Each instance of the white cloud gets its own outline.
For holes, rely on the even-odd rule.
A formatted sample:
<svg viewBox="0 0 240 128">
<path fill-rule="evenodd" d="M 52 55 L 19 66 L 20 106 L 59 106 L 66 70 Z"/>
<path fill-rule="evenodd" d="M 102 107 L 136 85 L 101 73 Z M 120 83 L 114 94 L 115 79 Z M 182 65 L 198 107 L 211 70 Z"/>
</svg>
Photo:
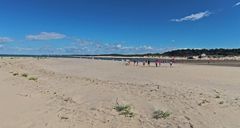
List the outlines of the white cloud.
<svg viewBox="0 0 240 128">
<path fill-rule="evenodd" d="M 240 2 L 237 2 L 233 7 L 239 6 L 240 4 Z"/>
<path fill-rule="evenodd" d="M 12 40 L 14 39 L 12 39 L 8 37 L 0 37 L 0 43 L 6 43 L 14 41 Z"/>
<path fill-rule="evenodd" d="M 161 52 L 162 50 L 162 49 L 151 47 L 153 46 L 145 45 L 131 46 L 125 43 L 120 42 L 110 43 L 102 42 L 91 40 L 77 39 L 73 39 L 73 44 L 70 46 L 63 48 L 62 52 L 63 51 L 66 53 L 85 54 L 102 54 L 121 53 L 127 53 L 125 54 L 132 53 L 146 53 L 157 52 Z"/>
<path fill-rule="evenodd" d="M 121 49 L 122 47 L 122 45 L 121 44 L 117 44 L 116 47 Z"/>
<path fill-rule="evenodd" d="M 67 40 L 72 42 L 65 46 L 58 47 L 56 46 L 49 46 L 31 47 L 25 46 L 27 47 L 21 47 L 15 46 L 17 47 L 8 46 L 4 46 L 0 44 L 0 53 L 9 53 L 10 50 L 12 54 L 110 54 L 115 53 L 122 54 L 126 54 L 147 53 L 153 53 L 162 52 L 163 49 L 156 48 L 148 45 L 137 45 L 133 46 L 125 43 L 124 42 L 110 43 L 96 41 L 90 40 L 79 39 L 75 39 L 70 37 L 66 37 Z M 46 34 L 41 33 L 38 35 L 30 35 L 26 38 L 30 40 L 38 40 L 57 39 L 61 39 L 59 36 L 59 38 L 51 36 L 45 36 Z M 0 38 L 1 43 L 4 39 L 4 42 L 8 41 L 12 41 L 11 40 L 6 38 Z"/>
<path fill-rule="evenodd" d="M 190 21 L 196 21 L 206 17 L 210 16 L 212 13 L 208 11 L 204 11 L 206 12 L 201 12 L 189 15 L 190 16 L 186 16 L 182 18 L 178 19 L 172 19 L 171 21 L 177 22 Z"/>
<path fill-rule="evenodd" d="M 66 37 L 66 35 L 58 33 L 52 32 L 41 32 L 40 34 L 36 35 L 27 35 L 26 38 L 28 40 L 36 41 L 43 40 L 51 40 L 58 39 L 62 39 Z"/>
<path fill-rule="evenodd" d="M 82 46 L 86 46 L 94 44 L 93 43 L 93 41 L 80 39 L 74 39 L 74 42 L 79 45 Z"/>
<path fill-rule="evenodd" d="M 151 46 L 148 46 L 144 45 L 143 48 L 145 50 L 153 50 L 155 49 Z"/>
</svg>

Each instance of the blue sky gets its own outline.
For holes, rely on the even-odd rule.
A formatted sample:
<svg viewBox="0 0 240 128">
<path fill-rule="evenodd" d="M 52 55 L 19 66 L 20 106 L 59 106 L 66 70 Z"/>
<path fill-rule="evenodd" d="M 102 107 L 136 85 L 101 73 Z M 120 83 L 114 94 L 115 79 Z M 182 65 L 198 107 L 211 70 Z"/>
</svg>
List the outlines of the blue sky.
<svg viewBox="0 0 240 128">
<path fill-rule="evenodd" d="M 162 52 L 168 50 L 180 48 L 240 48 L 240 0 L 120 0 L 29 0 L 0 0 L 0 54 L 90 54 L 113 53 L 135 53 Z"/>
</svg>

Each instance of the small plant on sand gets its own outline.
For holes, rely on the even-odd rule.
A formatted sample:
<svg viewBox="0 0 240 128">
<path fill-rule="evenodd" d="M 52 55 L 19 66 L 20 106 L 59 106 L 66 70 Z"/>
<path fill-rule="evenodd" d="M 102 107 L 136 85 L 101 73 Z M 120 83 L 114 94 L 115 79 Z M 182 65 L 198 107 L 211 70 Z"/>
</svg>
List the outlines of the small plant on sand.
<svg viewBox="0 0 240 128">
<path fill-rule="evenodd" d="M 36 77 L 30 77 L 29 80 L 37 81 L 39 79 Z"/>
<path fill-rule="evenodd" d="M 220 101 L 219 104 L 224 104 L 224 101 Z"/>
<path fill-rule="evenodd" d="M 22 76 L 24 77 L 28 77 L 28 74 L 27 73 L 23 73 Z"/>
<path fill-rule="evenodd" d="M 166 111 L 166 112 L 159 110 L 157 110 L 153 112 L 153 118 L 156 119 L 164 119 L 168 118 L 171 114 L 171 113 Z"/>
<path fill-rule="evenodd" d="M 114 109 L 118 112 L 119 112 L 120 115 L 124 115 L 126 117 L 134 117 L 134 113 L 132 112 L 131 111 L 131 106 L 129 105 L 122 105 L 116 104 L 118 105 L 114 106 Z"/>
<path fill-rule="evenodd" d="M 12 74 L 14 75 L 12 76 L 16 76 L 20 74 L 16 72 Z"/>
</svg>

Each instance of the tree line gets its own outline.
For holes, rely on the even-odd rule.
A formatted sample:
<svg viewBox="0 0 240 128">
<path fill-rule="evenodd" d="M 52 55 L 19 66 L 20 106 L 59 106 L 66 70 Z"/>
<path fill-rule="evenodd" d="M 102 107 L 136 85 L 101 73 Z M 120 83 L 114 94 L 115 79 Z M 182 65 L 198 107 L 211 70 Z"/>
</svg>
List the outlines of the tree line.
<svg viewBox="0 0 240 128">
<path fill-rule="evenodd" d="M 240 56 L 240 48 L 236 49 L 226 49 L 220 48 L 218 49 L 180 49 L 166 52 L 161 55 L 166 56 L 173 56 L 184 57 L 195 56 L 199 56 L 203 54 L 206 54 L 208 56 L 217 56 L 215 57 L 221 56 L 225 57 L 226 56 Z"/>
</svg>

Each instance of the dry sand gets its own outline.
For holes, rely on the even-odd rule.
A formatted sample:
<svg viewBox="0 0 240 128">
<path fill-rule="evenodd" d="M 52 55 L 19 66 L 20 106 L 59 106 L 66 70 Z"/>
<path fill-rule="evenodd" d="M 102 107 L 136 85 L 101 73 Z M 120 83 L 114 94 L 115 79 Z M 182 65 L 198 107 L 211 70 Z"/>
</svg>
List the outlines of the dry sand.
<svg viewBox="0 0 240 128">
<path fill-rule="evenodd" d="M 167 65 L 158 68 L 152 67 L 130 66 L 126 66 L 120 62 L 97 60 L 73 59 L 59 59 L 9 58 L 1 58 L 0 63 L 0 128 L 240 128 L 240 69 L 237 67 L 223 67 L 211 66 L 189 65 L 178 64 L 171 68 Z M 117 103 L 130 105 L 134 114 L 132 118 L 121 115 L 113 108 Z M 152 113 L 156 110 L 168 111 L 172 114 L 165 119 L 152 119 Z M 30 77 L 39 78 L 36 80 L 29 80 Z M 21 73 L 26 73 L 28 77 L 23 77 Z"/>
</svg>

